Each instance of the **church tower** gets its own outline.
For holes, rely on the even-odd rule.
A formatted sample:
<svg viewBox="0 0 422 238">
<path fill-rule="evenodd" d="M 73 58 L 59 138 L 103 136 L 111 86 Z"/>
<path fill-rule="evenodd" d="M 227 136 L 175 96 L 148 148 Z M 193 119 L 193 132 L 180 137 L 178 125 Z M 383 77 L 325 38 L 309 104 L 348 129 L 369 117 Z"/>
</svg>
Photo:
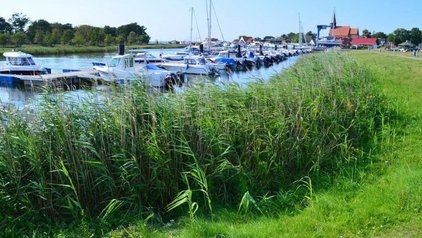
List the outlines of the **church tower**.
<svg viewBox="0 0 422 238">
<path fill-rule="evenodd" d="M 332 22 L 331 25 L 331 29 L 333 29 L 337 28 L 336 17 L 335 8 L 334 11 Z"/>
</svg>

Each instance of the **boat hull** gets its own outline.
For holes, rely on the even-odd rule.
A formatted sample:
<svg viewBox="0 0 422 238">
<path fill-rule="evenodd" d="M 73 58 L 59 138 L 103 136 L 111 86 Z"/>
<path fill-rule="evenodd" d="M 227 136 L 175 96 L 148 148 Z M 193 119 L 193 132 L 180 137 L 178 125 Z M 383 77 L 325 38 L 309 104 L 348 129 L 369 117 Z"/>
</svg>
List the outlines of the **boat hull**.
<svg viewBox="0 0 422 238">
<path fill-rule="evenodd" d="M 207 75 L 212 74 L 212 71 L 207 68 L 201 66 L 199 67 L 195 65 L 175 64 L 161 64 L 161 68 L 162 67 L 169 71 L 176 72 L 181 72 L 187 74 L 203 75 Z"/>
</svg>

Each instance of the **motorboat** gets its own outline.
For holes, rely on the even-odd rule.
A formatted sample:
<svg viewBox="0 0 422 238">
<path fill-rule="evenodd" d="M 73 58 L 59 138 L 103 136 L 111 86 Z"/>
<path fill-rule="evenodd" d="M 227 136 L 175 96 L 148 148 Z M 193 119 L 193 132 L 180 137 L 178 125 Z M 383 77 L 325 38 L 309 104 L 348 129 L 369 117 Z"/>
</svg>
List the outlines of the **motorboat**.
<svg viewBox="0 0 422 238">
<path fill-rule="evenodd" d="M 153 64 L 157 63 L 161 63 L 165 61 L 163 58 L 157 57 L 150 53 L 146 51 L 140 50 L 129 50 L 130 53 L 135 53 L 134 59 L 135 63 Z"/>
<path fill-rule="evenodd" d="M 116 82 L 121 84 L 125 84 L 131 81 L 136 80 L 140 80 L 150 87 L 165 87 L 175 82 L 175 74 L 172 74 L 172 72 L 166 70 L 158 67 L 152 64 L 135 64 L 134 55 L 130 54 L 125 54 L 112 57 L 110 63 L 106 64 L 97 63 L 93 62 L 93 69 L 97 70 L 102 78 L 106 81 L 111 82 Z"/>
<path fill-rule="evenodd" d="M 161 58 L 165 60 L 172 61 L 183 61 L 185 57 L 189 56 L 189 52 L 181 51 L 180 52 L 176 52 L 173 54 L 161 54 Z"/>
<path fill-rule="evenodd" d="M 0 67 L 0 74 L 26 75 L 37 75 L 46 74 L 50 73 L 50 69 L 45 68 L 40 66 L 34 62 L 32 55 L 20 51 L 16 52 L 6 52 L 2 55 L 6 58 L 6 63 Z"/>
<path fill-rule="evenodd" d="M 19 75 L 23 75 L 28 76 L 48 74 L 51 73 L 51 69 L 43 67 L 35 63 L 33 59 L 32 55 L 20 51 L 14 52 L 6 52 L 2 54 L 6 59 L 6 63 L 0 66 L 0 82 L 15 83 L 20 81 Z"/>
<path fill-rule="evenodd" d="M 185 59 L 181 62 L 166 62 L 159 65 L 161 67 L 167 70 L 175 72 L 181 72 L 186 74 L 207 75 L 213 74 L 217 73 L 217 69 L 212 64 L 208 63 L 207 63 L 206 59 L 202 56 L 194 56 L 190 55 L 183 58 Z"/>
</svg>

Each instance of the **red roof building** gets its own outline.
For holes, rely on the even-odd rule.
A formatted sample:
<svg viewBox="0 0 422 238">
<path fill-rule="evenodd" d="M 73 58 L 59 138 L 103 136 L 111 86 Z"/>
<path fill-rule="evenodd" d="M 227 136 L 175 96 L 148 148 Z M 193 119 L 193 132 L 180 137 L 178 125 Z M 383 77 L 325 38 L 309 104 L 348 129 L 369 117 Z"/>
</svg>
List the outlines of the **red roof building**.
<svg viewBox="0 0 422 238">
<path fill-rule="evenodd" d="M 247 44 L 249 44 L 253 43 L 254 39 L 253 37 L 249 36 L 240 36 L 239 41 L 239 42 Z"/>
<path fill-rule="evenodd" d="M 335 37 L 336 39 L 341 40 L 343 45 L 350 45 L 351 40 L 359 37 L 359 29 L 357 28 L 353 28 L 349 26 L 337 26 L 336 16 L 334 12 L 333 19 L 333 20 L 331 24 L 331 30 L 330 28 L 329 36 Z"/>
<path fill-rule="evenodd" d="M 377 38 L 354 38 L 353 40 L 352 38 L 351 45 L 366 46 L 370 46 L 377 45 Z"/>
</svg>

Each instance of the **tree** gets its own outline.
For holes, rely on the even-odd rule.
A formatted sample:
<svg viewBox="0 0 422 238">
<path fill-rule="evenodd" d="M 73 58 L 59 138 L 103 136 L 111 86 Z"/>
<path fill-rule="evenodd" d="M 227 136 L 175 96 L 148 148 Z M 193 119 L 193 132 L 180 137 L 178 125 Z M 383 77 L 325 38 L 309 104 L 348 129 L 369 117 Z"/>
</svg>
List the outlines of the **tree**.
<svg viewBox="0 0 422 238">
<path fill-rule="evenodd" d="M 0 33 L 0 46 L 1 44 L 4 48 L 6 45 L 9 41 L 9 34 L 4 33 Z"/>
<path fill-rule="evenodd" d="M 73 39 L 71 40 L 72 44 L 74 44 L 78 46 L 83 45 L 86 41 L 86 39 L 81 31 L 77 30 L 74 35 Z"/>
<path fill-rule="evenodd" d="M 410 32 L 407 30 L 403 28 L 398 28 L 392 33 L 395 35 L 393 44 L 397 45 L 406 41 L 406 40 L 410 40 Z"/>
<path fill-rule="evenodd" d="M 365 38 L 371 38 L 371 33 L 368 29 L 364 29 L 362 32 L 362 36 Z"/>
<path fill-rule="evenodd" d="M 390 33 L 387 37 L 388 42 L 391 43 L 395 44 L 396 40 L 396 35 L 392 33 Z"/>
<path fill-rule="evenodd" d="M 127 40 L 127 38 L 132 31 L 138 35 L 138 36 L 142 36 L 144 35 L 146 36 L 141 39 L 143 39 L 142 43 L 148 43 L 150 39 L 150 38 L 146 32 L 146 28 L 144 26 L 140 26 L 136 23 L 129 23 L 131 24 L 123 25 L 117 28 L 117 32 L 119 36 L 121 36 L 125 39 Z"/>
<path fill-rule="evenodd" d="M 134 32 L 133 31 L 129 33 L 127 41 L 129 45 L 133 45 L 137 43 L 138 39 L 138 35 Z"/>
<path fill-rule="evenodd" d="M 17 31 L 23 32 L 25 28 L 25 27 L 30 21 L 30 19 L 25 15 L 21 13 L 14 13 L 10 19 L 9 20 L 9 21 L 13 27 L 15 32 L 19 32 Z"/>
<path fill-rule="evenodd" d="M 138 36 L 140 37 L 138 38 L 140 42 L 138 43 L 144 44 L 148 44 L 150 40 L 150 37 L 147 35 L 140 35 L 142 36 Z"/>
<path fill-rule="evenodd" d="M 422 33 L 420 29 L 418 28 L 412 28 L 410 31 L 410 40 L 413 44 L 418 45 L 422 42 Z"/>
<path fill-rule="evenodd" d="M 51 32 L 51 43 L 53 44 L 57 44 L 61 42 L 61 39 L 62 33 L 61 29 L 57 26 L 58 27 L 54 27 Z"/>
<path fill-rule="evenodd" d="M 34 38 L 37 32 L 39 33 L 40 32 L 45 34 L 46 33 L 51 31 L 51 26 L 49 22 L 45 20 L 41 19 L 41 20 L 34 21 L 28 28 L 26 33 L 29 41 L 33 43 L 36 43 Z"/>
<path fill-rule="evenodd" d="M 13 43 L 17 46 L 19 46 L 23 44 L 24 42 L 25 44 L 26 38 L 26 34 L 23 32 L 19 31 L 12 35 L 11 39 L 12 43 Z"/>
<path fill-rule="evenodd" d="M 48 46 L 52 46 L 54 45 L 54 41 L 52 37 L 52 34 L 49 32 L 48 32 L 45 34 L 44 41 L 43 45 Z"/>
<path fill-rule="evenodd" d="M 105 26 L 104 27 L 104 32 L 106 35 L 110 35 L 114 37 L 117 36 L 117 28 L 115 27 L 111 27 L 107 25 Z"/>
<path fill-rule="evenodd" d="M 73 30 L 67 29 L 66 31 L 65 29 L 61 37 L 61 40 L 60 40 L 62 44 L 68 44 L 72 43 L 72 40 L 74 36 Z"/>
<path fill-rule="evenodd" d="M 114 44 L 115 42 L 115 37 L 111 36 L 113 35 L 107 34 L 105 37 L 104 42 L 107 46 L 110 45 Z"/>
<path fill-rule="evenodd" d="M 36 32 L 32 42 L 36 44 L 44 44 L 44 32 L 41 30 L 37 30 L 37 32 Z"/>
<path fill-rule="evenodd" d="M 4 18 L 0 17 L 0 33 L 11 33 L 13 29 L 13 28 Z"/>
<path fill-rule="evenodd" d="M 308 43 L 312 41 L 316 42 L 316 34 L 311 31 L 308 31 L 305 36 L 306 40 L 307 43 L 308 41 Z"/>
<path fill-rule="evenodd" d="M 374 36 L 372 37 L 379 39 L 386 39 L 387 37 L 387 35 L 383 32 L 377 32 L 371 35 Z"/>
</svg>

